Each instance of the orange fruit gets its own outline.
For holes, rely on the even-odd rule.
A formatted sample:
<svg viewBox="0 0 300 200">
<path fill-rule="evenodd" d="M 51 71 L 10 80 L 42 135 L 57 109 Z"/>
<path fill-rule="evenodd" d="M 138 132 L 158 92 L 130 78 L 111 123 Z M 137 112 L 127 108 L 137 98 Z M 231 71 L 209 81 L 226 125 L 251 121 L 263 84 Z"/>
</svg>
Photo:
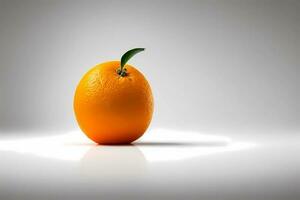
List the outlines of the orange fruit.
<svg viewBox="0 0 300 200">
<path fill-rule="evenodd" d="M 130 143 L 142 136 L 150 124 L 153 112 L 153 98 L 150 86 L 143 74 L 134 67 L 125 63 L 134 55 L 143 50 L 139 48 L 128 51 L 122 56 L 121 61 L 111 61 L 96 65 L 86 73 L 80 81 L 76 89 L 74 99 L 74 110 L 77 121 L 81 129 L 90 139 L 99 144 L 123 144 Z"/>
</svg>

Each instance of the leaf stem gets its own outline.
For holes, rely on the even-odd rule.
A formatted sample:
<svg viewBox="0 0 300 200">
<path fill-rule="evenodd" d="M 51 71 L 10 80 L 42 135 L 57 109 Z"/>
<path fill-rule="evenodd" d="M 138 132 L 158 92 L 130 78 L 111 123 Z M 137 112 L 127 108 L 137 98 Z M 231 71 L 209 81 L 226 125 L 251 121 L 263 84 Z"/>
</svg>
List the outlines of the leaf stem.
<svg viewBox="0 0 300 200">
<path fill-rule="evenodd" d="M 136 48 L 132 49 L 126 52 L 121 58 L 121 65 L 117 70 L 118 75 L 122 76 L 123 77 L 127 75 L 127 69 L 125 68 L 124 67 L 129 60 L 135 55 L 140 52 L 145 50 L 145 48 Z"/>
</svg>

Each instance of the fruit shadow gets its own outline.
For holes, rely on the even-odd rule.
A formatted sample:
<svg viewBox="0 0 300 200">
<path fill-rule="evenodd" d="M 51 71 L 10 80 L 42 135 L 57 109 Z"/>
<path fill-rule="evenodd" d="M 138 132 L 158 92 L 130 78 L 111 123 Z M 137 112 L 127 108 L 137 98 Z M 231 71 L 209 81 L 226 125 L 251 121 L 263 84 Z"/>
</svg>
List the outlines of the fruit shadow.
<svg viewBox="0 0 300 200">
<path fill-rule="evenodd" d="M 68 145 L 83 146 L 99 147 L 103 146 L 120 147 L 128 147 L 132 146 L 139 147 L 216 147 L 227 146 L 228 144 L 228 142 L 150 142 L 146 142 L 140 141 L 142 142 L 135 142 L 128 144 L 104 144 L 84 143 L 76 143 L 70 144 Z"/>
</svg>

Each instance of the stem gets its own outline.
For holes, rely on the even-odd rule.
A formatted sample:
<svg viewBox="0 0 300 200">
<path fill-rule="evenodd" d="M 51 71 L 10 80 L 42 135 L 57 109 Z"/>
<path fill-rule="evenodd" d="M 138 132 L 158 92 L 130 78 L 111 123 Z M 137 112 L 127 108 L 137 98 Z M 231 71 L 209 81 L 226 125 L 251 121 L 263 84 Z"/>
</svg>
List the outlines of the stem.
<svg viewBox="0 0 300 200">
<path fill-rule="evenodd" d="M 124 68 L 127 62 L 136 54 L 140 52 L 145 50 L 145 48 L 136 48 L 132 49 L 126 52 L 121 58 L 121 65 L 117 70 L 118 75 L 122 76 L 123 77 L 127 75 L 127 70 L 128 69 Z"/>
</svg>

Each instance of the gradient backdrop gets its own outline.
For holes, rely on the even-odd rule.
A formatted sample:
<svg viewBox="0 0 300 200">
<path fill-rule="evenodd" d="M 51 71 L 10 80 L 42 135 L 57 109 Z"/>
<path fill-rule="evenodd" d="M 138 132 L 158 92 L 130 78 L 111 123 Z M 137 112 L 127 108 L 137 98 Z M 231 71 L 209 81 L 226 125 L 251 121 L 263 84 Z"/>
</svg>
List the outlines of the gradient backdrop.
<svg viewBox="0 0 300 200">
<path fill-rule="evenodd" d="M 299 104 L 299 75 L 300 1 L 244 1 L 240 0 L 220 1 L 49 1 L 32 1 L 0 0 L 0 128 L 2 133 L 11 131 L 26 130 L 60 130 L 77 129 L 72 108 L 73 95 L 76 85 L 84 73 L 95 64 L 111 60 L 118 60 L 124 52 L 133 47 L 146 47 L 145 52 L 133 58 L 130 62 L 141 70 L 151 83 L 155 98 L 155 112 L 152 127 L 164 127 L 211 131 L 237 130 L 241 132 L 251 130 L 264 130 L 268 132 L 283 130 L 295 131 L 300 129 Z"/>
</svg>

